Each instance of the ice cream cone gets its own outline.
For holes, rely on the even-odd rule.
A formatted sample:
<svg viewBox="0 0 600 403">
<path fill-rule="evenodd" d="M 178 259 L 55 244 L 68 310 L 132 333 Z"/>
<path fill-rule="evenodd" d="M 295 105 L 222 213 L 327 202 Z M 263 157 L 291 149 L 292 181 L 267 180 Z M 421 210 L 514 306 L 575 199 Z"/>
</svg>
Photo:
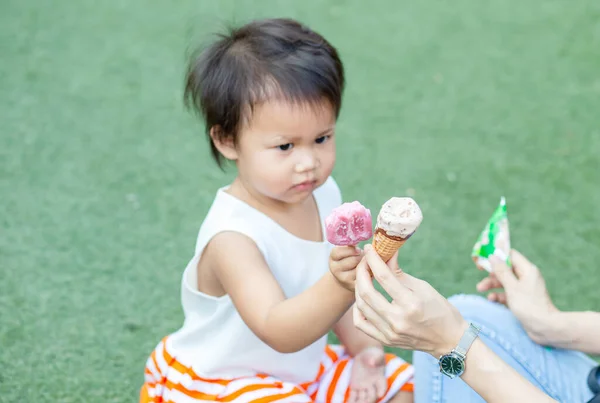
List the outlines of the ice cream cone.
<svg viewBox="0 0 600 403">
<path fill-rule="evenodd" d="M 403 244 L 412 236 L 419 226 L 423 218 L 422 213 L 418 205 L 412 198 L 404 197 L 393 197 L 385 202 L 378 215 L 372 245 L 375 251 L 379 254 L 383 261 L 388 262 Z"/>
<path fill-rule="evenodd" d="M 372 245 L 375 251 L 379 254 L 383 261 L 388 262 L 400 247 L 402 247 L 408 238 L 403 238 L 396 236 L 388 235 L 384 230 L 380 228 L 376 228 L 374 233 Z"/>
</svg>

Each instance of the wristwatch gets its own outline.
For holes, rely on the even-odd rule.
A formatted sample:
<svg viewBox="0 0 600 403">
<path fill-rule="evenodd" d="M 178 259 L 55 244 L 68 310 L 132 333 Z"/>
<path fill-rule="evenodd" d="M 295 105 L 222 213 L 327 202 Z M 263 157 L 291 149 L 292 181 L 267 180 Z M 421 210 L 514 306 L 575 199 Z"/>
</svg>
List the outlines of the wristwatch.
<svg viewBox="0 0 600 403">
<path fill-rule="evenodd" d="M 462 336 L 456 348 L 449 353 L 441 356 L 439 359 L 439 366 L 442 373 L 450 378 L 460 377 L 465 372 L 465 359 L 467 352 L 479 334 L 480 328 L 472 323 L 470 323 L 469 327 Z"/>
<path fill-rule="evenodd" d="M 591 390 L 594 394 L 600 395 L 600 365 L 595 367 L 590 371 L 588 378 L 588 385 Z"/>
<path fill-rule="evenodd" d="M 594 395 L 594 397 L 586 403 L 600 403 L 600 365 L 593 368 L 590 372 L 588 378 L 588 385 L 590 389 Z"/>
</svg>

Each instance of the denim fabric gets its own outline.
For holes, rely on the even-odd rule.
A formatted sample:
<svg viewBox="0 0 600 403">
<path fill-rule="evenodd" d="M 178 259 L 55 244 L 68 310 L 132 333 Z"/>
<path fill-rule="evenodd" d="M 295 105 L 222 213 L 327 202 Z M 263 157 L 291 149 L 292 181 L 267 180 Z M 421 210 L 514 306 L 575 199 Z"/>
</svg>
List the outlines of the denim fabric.
<svg viewBox="0 0 600 403">
<path fill-rule="evenodd" d="M 481 326 L 480 339 L 507 363 L 536 386 L 558 401 L 566 403 L 579 403 L 586 402 L 592 398 L 592 393 L 587 385 L 588 374 L 598 363 L 582 353 L 569 350 L 547 348 L 534 343 L 528 336 L 514 315 L 503 305 L 491 302 L 479 296 L 471 295 L 456 295 L 448 300 L 458 308 L 466 320 Z M 415 352 L 413 358 L 415 369 L 415 403 L 444 402 L 477 403 L 486 402 L 460 378 L 451 379 L 440 373 L 437 360 L 427 353 Z"/>
</svg>

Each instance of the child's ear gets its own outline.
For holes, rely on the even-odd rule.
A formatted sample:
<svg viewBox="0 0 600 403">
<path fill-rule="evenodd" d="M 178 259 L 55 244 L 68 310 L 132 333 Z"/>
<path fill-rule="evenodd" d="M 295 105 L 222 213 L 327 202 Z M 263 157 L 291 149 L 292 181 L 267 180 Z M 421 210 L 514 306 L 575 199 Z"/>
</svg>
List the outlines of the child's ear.
<svg viewBox="0 0 600 403">
<path fill-rule="evenodd" d="M 233 160 L 237 160 L 238 156 L 238 152 L 233 140 L 233 136 L 225 136 L 222 132 L 222 128 L 217 125 L 210 128 L 210 136 L 214 144 L 217 149 L 226 159 Z"/>
</svg>

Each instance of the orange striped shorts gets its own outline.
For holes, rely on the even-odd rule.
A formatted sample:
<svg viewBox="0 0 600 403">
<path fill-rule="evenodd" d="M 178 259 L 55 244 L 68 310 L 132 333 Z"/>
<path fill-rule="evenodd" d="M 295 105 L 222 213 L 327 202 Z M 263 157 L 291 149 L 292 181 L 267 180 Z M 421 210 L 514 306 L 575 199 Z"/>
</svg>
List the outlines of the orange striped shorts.
<svg viewBox="0 0 600 403">
<path fill-rule="evenodd" d="M 208 379 L 197 375 L 191 368 L 180 363 L 165 350 L 165 337 L 148 359 L 145 371 L 145 382 L 140 391 L 140 403 L 189 403 L 212 402 L 251 403 L 303 403 L 307 402 L 330 403 L 347 402 L 350 390 L 349 383 L 353 359 L 345 353 L 344 347 L 337 345 L 328 345 L 324 353 L 316 379 L 301 385 L 279 380 L 266 374 L 259 374 L 231 379 Z M 413 391 L 413 367 L 402 359 L 392 354 L 386 354 L 386 365 L 387 389 L 385 394 L 378 402 L 385 403 L 400 391 Z"/>
</svg>

